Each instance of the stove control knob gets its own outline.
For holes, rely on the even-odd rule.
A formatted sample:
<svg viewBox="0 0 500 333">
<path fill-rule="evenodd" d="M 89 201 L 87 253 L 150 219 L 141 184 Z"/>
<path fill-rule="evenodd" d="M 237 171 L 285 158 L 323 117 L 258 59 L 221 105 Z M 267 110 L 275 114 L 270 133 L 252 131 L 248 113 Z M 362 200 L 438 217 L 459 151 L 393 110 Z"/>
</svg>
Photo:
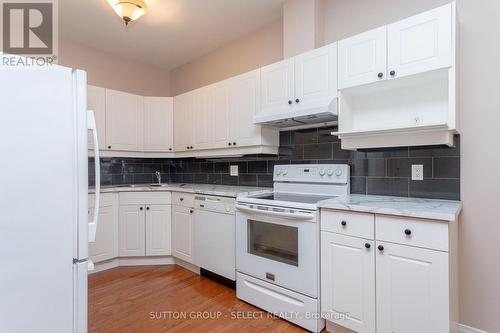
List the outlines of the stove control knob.
<svg viewBox="0 0 500 333">
<path fill-rule="evenodd" d="M 325 170 L 323 169 L 322 169 L 319 171 L 319 175 L 322 176 L 326 175 L 325 174 Z"/>
<path fill-rule="evenodd" d="M 327 172 L 328 177 L 329 176 L 332 176 L 333 174 L 333 170 L 329 169 Z"/>
<path fill-rule="evenodd" d="M 284 176 L 287 175 L 288 171 L 287 169 L 283 169 L 283 174 Z"/>
<path fill-rule="evenodd" d="M 342 175 L 342 171 L 339 167 L 337 170 L 336 168 L 335 175 L 337 176 L 341 176 Z"/>
</svg>

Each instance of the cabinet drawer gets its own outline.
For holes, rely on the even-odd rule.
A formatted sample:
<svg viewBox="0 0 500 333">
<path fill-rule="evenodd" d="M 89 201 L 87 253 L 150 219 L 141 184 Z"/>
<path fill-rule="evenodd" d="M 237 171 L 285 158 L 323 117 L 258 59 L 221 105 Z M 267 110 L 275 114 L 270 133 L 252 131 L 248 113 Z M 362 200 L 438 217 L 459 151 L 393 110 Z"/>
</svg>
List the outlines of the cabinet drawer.
<svg viewBox="0 0 500 333">
<path fill-rule="evenodd" d="M 172 204 L 181 206 L 193 208 L 194 206 L 194 194 L 190 193 L 178 192 L 173 192 L 172 195 Z"/>
<path fill-rule="evenodd" d="M 105 207 L 112 206 L 113 204 L 114 193 L 101 193 L 100 198 L 100 207 Z M 95 204 L 95 194 L 89 194 L 88 199 L 88 208 L 94 208 Z"/>
<path fill-rule="evenodd" d="M 119 194 L 119 199 L 120 205 L 139 205 L 146 204 L 155 205 L 153 204 L 162 205 L 166 205 L 171 204 L 171 192 L 123 192 Z"/>
<path fill-rule="evenodd" d="M 336 210 L 329 210 L 321 209 L 321 230 L 347 235 L 369 239 L 374 239 L 374 221 L 375 219 L 373 214 L 340 211 Z"/>
<path fill-rule="evenodd" d="M 407 245 L 438 250 L 444 251 L 448 251 L 448 222 L 444 222 L 432 220 L 427 220 L 386 216 L 380 216 L 376 215 L 376 239 L 379 240 L 397 243 Z"/>
</svg>

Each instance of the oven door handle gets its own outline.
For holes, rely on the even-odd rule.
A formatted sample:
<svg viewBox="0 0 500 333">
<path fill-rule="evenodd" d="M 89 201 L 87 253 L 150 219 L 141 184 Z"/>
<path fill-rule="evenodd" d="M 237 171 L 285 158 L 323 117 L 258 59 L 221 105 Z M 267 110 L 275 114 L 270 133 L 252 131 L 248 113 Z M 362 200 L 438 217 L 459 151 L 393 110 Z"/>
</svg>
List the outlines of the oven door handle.
<svg viewBox="0 0 500 333">
<path fill-rule="evenodd" d="M 282 217 L 297 220 L 311 220 L 315 218 L 315 214 L 313 213 L 291 213 L 271 211 L 267 210 L 267 211 L 256 209 L 250 208 L 246 206 L 240 205 L 236 205 L 236 209 L 242 211 L 255 214 L 267 216 L 271 216 Z"/>
</svg>

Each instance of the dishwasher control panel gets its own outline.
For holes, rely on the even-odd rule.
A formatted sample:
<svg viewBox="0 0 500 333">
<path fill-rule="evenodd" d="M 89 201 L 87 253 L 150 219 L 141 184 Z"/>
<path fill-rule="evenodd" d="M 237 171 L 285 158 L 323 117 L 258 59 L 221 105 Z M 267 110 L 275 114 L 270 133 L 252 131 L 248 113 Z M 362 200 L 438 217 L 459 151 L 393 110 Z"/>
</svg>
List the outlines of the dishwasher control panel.
<svg viewBox="0 0 500 333">
<path fill-rule="evenodd" d="M 228 197 L 213 196 L 203 195 L 196 195 L 194 199 L 194 203 L 195 209 L 211 211 L 220 213 L 231 214 L 235 214 L 235 199 Z"/>
</svg>

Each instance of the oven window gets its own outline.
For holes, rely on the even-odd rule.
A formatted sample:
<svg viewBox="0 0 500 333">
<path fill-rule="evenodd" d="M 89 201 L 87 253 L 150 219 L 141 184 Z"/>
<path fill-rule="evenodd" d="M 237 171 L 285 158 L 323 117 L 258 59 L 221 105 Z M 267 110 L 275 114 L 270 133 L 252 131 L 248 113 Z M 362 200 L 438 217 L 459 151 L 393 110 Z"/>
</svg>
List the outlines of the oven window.
<svg viewBox="0 0 500 333">
<path fill-rule="evenodd" d="M 248 220 L 248 243 L 248 252 L 251 254 L 294 266 L 298 266 L 298 228 L 276 224 L 261 222 L 253 220 Z"/>
</svg>

